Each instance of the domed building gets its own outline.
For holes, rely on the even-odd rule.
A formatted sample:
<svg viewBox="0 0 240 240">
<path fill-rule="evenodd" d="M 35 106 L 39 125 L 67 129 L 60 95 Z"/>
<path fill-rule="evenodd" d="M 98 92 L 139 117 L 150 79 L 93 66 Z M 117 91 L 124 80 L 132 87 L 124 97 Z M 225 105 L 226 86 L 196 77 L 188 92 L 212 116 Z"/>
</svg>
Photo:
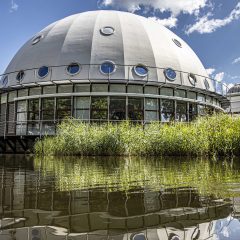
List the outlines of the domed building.
<svg viewBox="0 0 240 240">
<path fill-rule="evenodd" d="M 234 114 L 238 114 L 239 116 L 240 112 L 240 84 L 236 84 L 228 90 L 228 98 L 230 102 L 231 109 L 231 113 Z"/>
<path fill-rule="evenodd" d="M 5 137 L 10 136 L 36 136 L 48 134 L 55 134 L 56 124 L 66 117 L 73 117 L 81 121 L 94 122 L 116 122 L 126 120 L 144 124 L 154 121 L 168 122 L 173 121 L 192 121 L 196 116 L 217 111 L 224 111 L 221 104 L 226 101 L 226 88 L 220 83 L 210 79 L 202 63 L 192 49 L 181 39 L 168 29 L 153 21 L 130 13 L 114 11 L 93 11 L 73 15 L 53 23 L 42 30 L 25 43 L 9 64 L 5 72 L 2 76 L 0 84 L 1 92 L 0 135 Z"/>
</svg>

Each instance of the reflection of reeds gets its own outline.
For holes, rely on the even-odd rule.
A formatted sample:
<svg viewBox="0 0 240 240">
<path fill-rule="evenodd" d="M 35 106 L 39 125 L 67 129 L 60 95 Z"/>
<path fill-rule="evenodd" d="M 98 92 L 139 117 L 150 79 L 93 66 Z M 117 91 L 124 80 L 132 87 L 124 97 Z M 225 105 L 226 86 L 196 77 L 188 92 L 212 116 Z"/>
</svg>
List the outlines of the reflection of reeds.
<svg viewBox="0 0 240 240">
<path fill-rule="evenodd" d="M 211 195 L 215 197 L 228 197 L 240 194 L 234 191 L 234 185 L 230 183 L 239 182 L 239 170 L 234 170 L 233 166 L 225 161 L 221 163 L 204 159 L 198 159 L 166 158 L 159 158 L 161 159 L 131 157 L 119 158 L 99 157 L 95 158 L 57 157 L 37 157 L 35 160 L 35 168 L 40 168 L 43 173 L 43 177 L 51 175 L 55 176 L 56 188 L 61 191 L 69 191 L 79 189 L 106 188 L 110 191 L 122 190 L 127 191 L 137 187 L 146 191 L 150 190 L 163 191 L 167 188 L 179 188 L 184 187 L 193 188 L 197 188 L 200 194 L 205 195 Z"/>
<path fill-rule="evenodd" d="M 85 123 L 77 122 L 73 119 L 69 119 L 61 123 L 58 127 L 58 134 L 54 137 L 46 137 L 42 140 L 38 141 L 35 146 L 35 151 L 37 155 L 91 155 L 132 155 L 142 156 L 146 155 L 159 156 L 163 155 L 186 156 L 221 155 L 225 156 L 240 155 L 240 118 L 236 118 L 222 114 L 199 118 L 194 122 L 188 124 L 184 123 L 173 123 L 167 124 L 153 123 L 146 126 L 144 130 L 141 125 L 133 125 L 128 122 L 122 123 L 118 125 L 108 124 L 98 125 L 94 124 L 90 125 Z"/>
</svg>

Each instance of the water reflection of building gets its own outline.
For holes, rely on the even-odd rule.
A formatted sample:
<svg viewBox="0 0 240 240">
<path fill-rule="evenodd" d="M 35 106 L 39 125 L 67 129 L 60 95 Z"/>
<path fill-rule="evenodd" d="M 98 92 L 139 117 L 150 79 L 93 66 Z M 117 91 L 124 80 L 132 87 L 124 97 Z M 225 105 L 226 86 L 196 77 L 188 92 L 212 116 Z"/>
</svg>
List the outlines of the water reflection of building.
<svg viewBox="0 0 240 240">
<path fill-rule="evenodd" d="M 153 191 L 143 188 L 133 188 L 128 191 L 117 191 L 112 192 L 102 188 L 60 192 L 56 190 L 54 185 L 55 181 L 54 176 L 42 176 L 40 172 L 33 172 L 31 161 L 24 166 L 24 171 L 15 166 L 14 169 L 5 170 L 1 172 L 1 213 L 2 219 L 1 223 L 4 230 L 1 234 L 14 235 L 18 237 L 17 239 L 27 239 L 31 237 L 32 231 L 42 236 L 42 239 L 64 239 L 68 234 L 70 239 L 133 239 L 138 240 L 137 235 L 141 233 L 148 237 L 148 239 L 168 239 L 171 233 L 175 233 L 182 238 L 194 234 L 200 233 L 206 236 L 212 232 L 210 230 L 214 220 L 227 217 L 232 210 L 231 204 L 223 202 L 215 202 L 210 198 L 202 198 L 196 189 L 187 188 L 167 189 L 163 191 Z"/>
</svg>

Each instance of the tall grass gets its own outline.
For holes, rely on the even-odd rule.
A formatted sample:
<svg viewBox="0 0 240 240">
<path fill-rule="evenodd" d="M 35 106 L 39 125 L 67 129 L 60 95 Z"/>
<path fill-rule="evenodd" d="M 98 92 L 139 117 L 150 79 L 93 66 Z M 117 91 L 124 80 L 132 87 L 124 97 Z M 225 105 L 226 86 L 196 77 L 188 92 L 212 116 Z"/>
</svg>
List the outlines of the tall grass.
<svg viewBox="0 0 240 240">
<path fill-rule="evenodd" d="M 148 125 L 144 128 L 140 125 L 134 125 L 128 122 L 124 122 L 120 124 L 105 124 L 101 125 L 78 122 L 72 118 L 64 121 L 58 126 L 57 135 L 53 137 L 46 137 L 42 140 L 38 140 L 35 145 L 35 153 L 38 155 L 78 155 L 84 156 L 93 155 L 112 155 L 161 156 L 165 155 L 180 156 L 201 156 L 205 155 L 214 156 L 240 156 L 240 118 L 235 118 L 228 115 L 220 114 L 216 115 L 198 118 L 195 122 L 189 123 L 172 123 L 168 124 L 154 123 Z"/>
</svg>

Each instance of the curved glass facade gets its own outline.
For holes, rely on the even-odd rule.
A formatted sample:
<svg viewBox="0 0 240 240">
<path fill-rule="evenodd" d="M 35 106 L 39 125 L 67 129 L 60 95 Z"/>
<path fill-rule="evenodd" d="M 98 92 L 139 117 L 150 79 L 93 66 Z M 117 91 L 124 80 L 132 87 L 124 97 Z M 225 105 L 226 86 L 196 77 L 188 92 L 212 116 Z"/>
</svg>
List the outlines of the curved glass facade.
<svg viewBox="0 0 240 240">
<path fill-rule="evenodd" d="M 118 122 L 126 120 L 136 123 L 147 124 L 155 121 L 168 122 L 172 121 L 187 122 L 194 120 L 197 115 L 204 115 L 217 111 L 221 111 L 221 105 L 218 99 L 202 93 L 181 89 L 149 85 L 132 84 L 106 83 L 88 83 L 84 84 L 77 84 L 55 85 L 41 86 L 9 91 L 1 94 L 0 129 L 0 135 L 34 135 L 55 134 L 57 124 L 67 117 L 72 117 L 78 121 L 102 123 L 103 122 Z"/>
</svg>

